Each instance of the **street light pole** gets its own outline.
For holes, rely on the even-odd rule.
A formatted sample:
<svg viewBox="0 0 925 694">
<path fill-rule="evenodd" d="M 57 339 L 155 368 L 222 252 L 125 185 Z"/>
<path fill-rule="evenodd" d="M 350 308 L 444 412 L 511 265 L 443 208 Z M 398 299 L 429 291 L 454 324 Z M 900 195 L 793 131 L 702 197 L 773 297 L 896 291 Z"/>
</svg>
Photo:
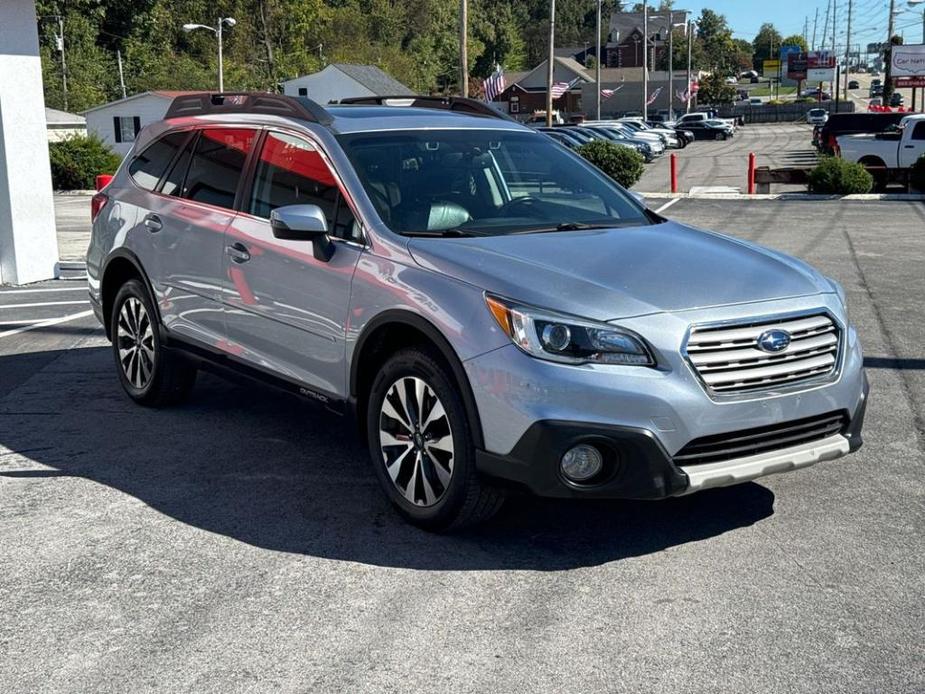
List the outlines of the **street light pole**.
<svg viewBox="0 0 925 694">
<path fill-rule="evenodd" d="M 648 68 L 648 40 L 649 36 L 648 29 L 648 1 L 644 0 L 643 5 L 643 78 L 642 103 L 642 113 L 644 121 L 647 115 L 648 99 L 648 83 L 649 79 Z"/>
<path fill-rule="evenodd" d="M 187 23 L 182 26 L 183 31 L 188 33 L 198 29 L 205 29 L 210 31 L 216 35 L 218 48 L 218 71 L 219 93 L 224 92 L 223 75 L 223 27 L 227 25 L 230 29 L 236 25 L 236 19 L 229 17 L 221 18 L 220 16 L 215 27 L 201 24 Z"/>
<path fill-rule="evenodd" d="M 851 55 L 850 48 L 852 22 L 853 0 L 849 0 L 848 11 L 848 17 L 846 43 L 845 66 L 844 95 L 844 101 L 847 103 L 849 99 L 848 90 L 849 77 L 850 69 L 849 71 L 850 55 Z"/>
<path fill-rule="evenodd" d="M 467 35 L 468 13 L 468 4 L 467 0 L 461 0 L 460 13 L 460 94 L 464 97 L 468 97 L 468 46 Z"/>
<path fill-rule="evenodd" d="M 596 41 L 596 59 L 595 63 L 596 67 L 595 77 L 596 83 L 596 119 L 601 119 L 601 55 L 602 7 L 602 0 L 597 0 L 596 30 L 597 32 Z"/>
<path fill-rule="evenodd" d="M 552 111 L 553 103 L 552 92 L 554 76 L 554 60 L 555 56 L 554 52 L 555 38 L 555 0 L 550 0 L 550 19 L 549 38 L 548 55 L 547 78 L 546 107 L 546 127 L 552 127 Z"/>
<path fill-rule="evenodd" d="M 668 79 L 668 116 L 670 120 L 673 111 L 673 95 L 674 91 L 673 76 L 673 35 L 674 31 L 673 14 L 670 9 L 668 13 L 669 41 L 669 61 L 668 70 L 669 74 Z"/>
</svg>

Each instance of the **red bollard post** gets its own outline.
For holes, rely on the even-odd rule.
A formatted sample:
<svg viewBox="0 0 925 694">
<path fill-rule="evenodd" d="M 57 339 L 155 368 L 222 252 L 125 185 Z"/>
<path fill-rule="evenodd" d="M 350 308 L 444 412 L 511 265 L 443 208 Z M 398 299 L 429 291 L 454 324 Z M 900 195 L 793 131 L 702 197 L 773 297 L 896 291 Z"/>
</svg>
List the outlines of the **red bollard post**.
<svg viewBox="0 0 925 694">
<path fill-rule="evenodd" d="M 677 167 L 677 157 L 676 153 L 670 153 L 670 187 L 671 193 L 678 193 Z"/>
<path fill-rule="evenodd" d="M 747 188 L 749 196 L 755 194 L 755 179 L 756 157 L 755 153 L 749 153 L 748 166 L 748 184 Z"/>
</svg>

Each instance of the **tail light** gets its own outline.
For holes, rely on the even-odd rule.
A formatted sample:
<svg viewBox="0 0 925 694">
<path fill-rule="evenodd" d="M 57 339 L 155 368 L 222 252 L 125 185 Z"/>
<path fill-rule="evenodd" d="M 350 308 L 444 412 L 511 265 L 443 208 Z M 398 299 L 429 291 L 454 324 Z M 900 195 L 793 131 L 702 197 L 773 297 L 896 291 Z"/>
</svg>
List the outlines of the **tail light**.
<svg viewBox="0 0 925 694">
<path fill-rule="evenodd" d="M 94 221 L 105 206 L 109 200 L 109 196 L 104 193 L 101 192 L 94 194 L 91 200 L 91 222 Z"/>
</svg>

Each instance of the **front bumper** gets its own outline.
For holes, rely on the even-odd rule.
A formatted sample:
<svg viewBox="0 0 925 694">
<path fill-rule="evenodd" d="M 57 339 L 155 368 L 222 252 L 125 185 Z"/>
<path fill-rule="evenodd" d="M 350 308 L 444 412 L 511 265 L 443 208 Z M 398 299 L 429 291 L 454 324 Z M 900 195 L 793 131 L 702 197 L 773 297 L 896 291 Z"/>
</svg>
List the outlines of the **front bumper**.
<svg viewBox="0 0 925 694">
<path fill-rule="evenodd" d="M 676 465 L 652 431 L 630 427 L 552 420 L 537 422 L 529 428 L 509 454 L 501 455 L 477 450 L 476 465 L 481 473 L 499 483 L 513 485 L 544 497 L 577 498 L 657 499 L 688 494 L 705 489 L 739 484 L 769 475 L 808 467 L 818 462 L 836 459 L 856 450 L 862 445 L 861 432 L 870 388 L 865 376 L 863 380 L 863 391 L 857 407 L 842 431 L 822 439 L 739 458 L 712 463 L 691 465 Z M 604 453 L 604 471 L 591 484 L 581 485 L 570 482 L 560 473 L 559 462 L 566 451 L 579 443 L 591 443 Z"/>
</svg>

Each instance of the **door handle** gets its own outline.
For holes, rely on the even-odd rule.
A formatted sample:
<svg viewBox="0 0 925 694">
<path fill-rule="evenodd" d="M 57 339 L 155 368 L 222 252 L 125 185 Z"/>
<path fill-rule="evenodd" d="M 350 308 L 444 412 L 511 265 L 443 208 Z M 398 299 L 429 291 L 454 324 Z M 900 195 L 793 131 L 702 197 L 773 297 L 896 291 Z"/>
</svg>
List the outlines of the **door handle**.
<svg viewBox="0 0 925 694">
<path fill-rule="evenodd" d="M 153 214 L 148 214 L 145 218 L 143 223 L 150 233 L 157 232 L 161 230 L 163 226 L 162 222 L 158 216 Z"/>
<path fill-rule="evenodd" d="M 240 264 L 249 261 L 251 257 L 246 247 L 241 243 L 237 242 L 233 244 L 225 247 L 225 252 L 232 260 L 232 261 Z"/>
<path fill-rule="evenodd" d="M 904 148 L 909 149 L 913 149 L 916 147 L 913 145 L 908 145 L 908 144 L 904 146 L 906 147 Z"/>
</svg>

